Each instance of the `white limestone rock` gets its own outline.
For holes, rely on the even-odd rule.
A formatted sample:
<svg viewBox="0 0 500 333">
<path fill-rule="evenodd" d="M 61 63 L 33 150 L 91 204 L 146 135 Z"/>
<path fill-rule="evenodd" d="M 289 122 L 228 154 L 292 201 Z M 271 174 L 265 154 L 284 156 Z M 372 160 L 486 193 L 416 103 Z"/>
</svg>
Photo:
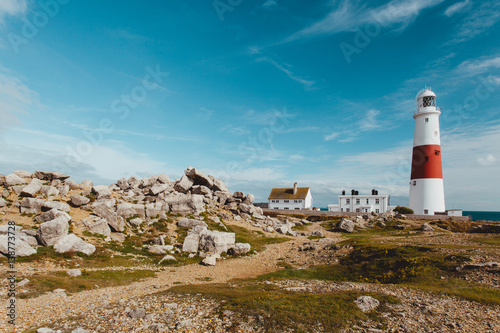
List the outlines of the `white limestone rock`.
<svg viewBox="0 0 500 333">
<path fill-rule="evenodd" d="M 70 251 L 79 252 L 89 255 L 93 254 L 95 251 L 95 246 L 84 241 L 79 237 L 74 234 L 69 234 L 59 239 L 54 245 L 54 250 L 58 253 L 65 253 Z"/>
<path fill-rule="evenodd" d="M 59 216 L 52 220 L 41 224 L 37 232 L 37 238 L 42 245 L 47 246 L 53 245 L 62 238 L 68 234 L 69 228 L 68 220 L 63 216 Z"/>
</svg>

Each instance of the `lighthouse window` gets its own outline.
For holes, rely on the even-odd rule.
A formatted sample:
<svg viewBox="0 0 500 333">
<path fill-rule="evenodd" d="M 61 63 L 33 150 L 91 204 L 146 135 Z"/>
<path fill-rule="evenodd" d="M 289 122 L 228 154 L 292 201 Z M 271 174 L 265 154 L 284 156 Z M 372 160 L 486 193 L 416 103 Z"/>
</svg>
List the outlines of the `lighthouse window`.
<svg viewBox="0 0 500 333">
<path fill-rule="evenodd" d="M 428 162 L 429 160 L 429 156 L 425 156 L 425 162 Z"/>
<path fill-rule="evenodd" d="M 425 118 L 425 122 L 428 123 L 429 119 L 430 118 Z"/>
<path fill-rule="evenodd" d="M 435 100 L 433 96 L 425 96 L 427 97 L 423 97 L 423 107 L 435 106 Z"/>
</svg>

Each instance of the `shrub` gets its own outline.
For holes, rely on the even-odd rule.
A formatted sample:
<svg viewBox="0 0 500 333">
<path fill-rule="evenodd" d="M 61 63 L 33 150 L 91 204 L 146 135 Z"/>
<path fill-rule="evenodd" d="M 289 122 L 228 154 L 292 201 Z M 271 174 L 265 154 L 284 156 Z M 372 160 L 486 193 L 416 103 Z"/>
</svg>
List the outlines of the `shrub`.
<svg viewBox="0 0 500 333">
<path fill-rule="evenodd" d="M 410 208 L 403 206 L 398 206 L 393 210 L 397 213 L 404 214 L 414 214 L 414 211 Z"/>
</svg>

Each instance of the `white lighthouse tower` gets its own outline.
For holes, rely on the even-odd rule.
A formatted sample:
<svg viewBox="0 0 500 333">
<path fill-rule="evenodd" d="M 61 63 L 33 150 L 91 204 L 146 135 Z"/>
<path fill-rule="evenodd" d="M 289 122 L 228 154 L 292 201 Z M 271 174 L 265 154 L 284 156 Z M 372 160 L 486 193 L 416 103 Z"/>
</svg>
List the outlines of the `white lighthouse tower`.
<svg viewBox="0 0 500 333">
<path fill-rule="evenodd" d="M 441 112 L 436 107 L 436 95 L 428 87 L 420 91 L 416 97 L 417 103 L 417 109 L 413 117 L 415 120 L 415 128 L 412 161 L 412 165 L 409 200 L 409 207 L 414 210 L 414 214 L 433 215 L 437 212 L 445 212 L 445 204 L 440 141 L 439 118 Z"/>
</svg>

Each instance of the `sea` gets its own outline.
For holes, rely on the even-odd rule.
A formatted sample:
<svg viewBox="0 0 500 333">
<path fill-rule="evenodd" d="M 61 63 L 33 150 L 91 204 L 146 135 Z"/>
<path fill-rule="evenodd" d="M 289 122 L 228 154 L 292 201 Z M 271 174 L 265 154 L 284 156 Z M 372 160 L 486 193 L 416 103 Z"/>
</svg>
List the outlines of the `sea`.
<svg viewBox="0 0 500 333">
<path fill-rule="evenodd" d="M 500 212 L 488 211 L 463 211 L 463 216 L 468 216 L 470 217 L 472 221 L 500 221 Z"/>
</svg>

